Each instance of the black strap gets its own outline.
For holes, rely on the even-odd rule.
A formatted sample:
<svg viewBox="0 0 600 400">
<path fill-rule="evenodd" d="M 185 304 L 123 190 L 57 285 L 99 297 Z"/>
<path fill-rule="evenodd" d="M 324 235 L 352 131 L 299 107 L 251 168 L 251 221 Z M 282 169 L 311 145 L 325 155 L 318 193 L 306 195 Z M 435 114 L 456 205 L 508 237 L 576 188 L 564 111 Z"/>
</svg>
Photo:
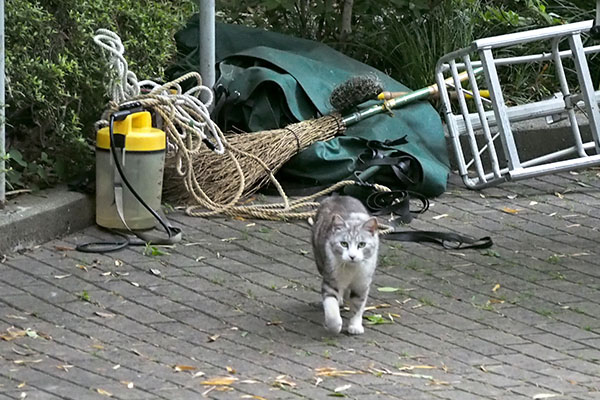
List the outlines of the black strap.
<svg viewBox="0 0 600 400">
<path fill-rule="evenodd" d="M 460 249 L 483 249 L 491 247 L 493 244 L 492 238 L 488 236 L 478 239 L 450 232 L 426 231 L 406 231 L 400 232 L 397 231 L 381 236 L 381 238 L 398 241 L 425 242 L 437 243 L 447 249 L 451 249 L 455 250 Z"/>
</svg>

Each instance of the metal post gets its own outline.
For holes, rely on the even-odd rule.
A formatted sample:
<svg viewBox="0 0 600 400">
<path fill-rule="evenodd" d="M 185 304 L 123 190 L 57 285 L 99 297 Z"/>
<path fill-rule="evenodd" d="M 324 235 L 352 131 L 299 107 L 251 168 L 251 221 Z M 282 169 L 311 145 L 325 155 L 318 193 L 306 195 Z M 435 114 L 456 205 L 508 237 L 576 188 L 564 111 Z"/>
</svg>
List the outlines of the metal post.
<svg viewBox="0 0 600 400">
<path fill-rule="evenodd" d="M 215 82 L 215 0 L 199 0 L 199 68 L 202 79 L 205 86 L 212 88 Z"/>
<path fill-rule="evenodd" d="M 1 209 L 5 202 L 5 162 L 4 158 L 6 153 L 5 150 L 5 54 L 4 21 L 4 0 L 0 0 L 0 207 Z"/>
</svg>

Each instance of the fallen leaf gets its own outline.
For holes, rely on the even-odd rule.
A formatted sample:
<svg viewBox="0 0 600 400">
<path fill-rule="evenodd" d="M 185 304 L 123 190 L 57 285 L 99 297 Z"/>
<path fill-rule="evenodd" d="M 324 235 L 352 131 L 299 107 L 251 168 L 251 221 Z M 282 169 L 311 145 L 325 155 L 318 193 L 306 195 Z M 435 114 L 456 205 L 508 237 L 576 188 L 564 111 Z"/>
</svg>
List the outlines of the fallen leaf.
<svg viewBox="0 0 600 400">
<path fill-rule="evenodd" d="M 12 314 L 6 315 L 7 318 L 14 319 L 23 320 L 27 320 L 27 318 L 25 317 Z"/>
<path fill-rule="evenodd" d="M 411 370 L 418 369 L 436 369 L 439 367 L 428 365 L 407 365 L 397 368 L 401 371 Z"/>
<path fill-rule="evenodd" d="M 380 292 L 388 293 L 400 291 L 401 289 L 402 288 L 392 287 L 379 287 L 377 290 Z"/>
<path fill-rule="evenodd" d="M 281 375 L 275 378 L 274 385 L 285 386 L 292 387 L 292 388 L 296 386 L 296 383 L 293 382 L 287 379 L 287 375 Z"/>
<path fill-rule="evenodd" d="M 208 341 L 211 342 L 213 342 L 217 340 L 220 336 L 219 334 L 215 334 L 215 335 L 210 336 Z"/>
<path fill-rule="evenodd" d="M 240 383 L 249 384 L 253 384 L 260 383 L 259 381 L 251 379 L 248 379 L 240 381 Z"/>
<path fill-rule="evenodd" d="M 110 271 L 105 272 L 101 273 L 101 276 L 107 276 L 112 274 L 112 272 Z"/>
<path fill-rule="evenodd" d="M 160 276 L 161 275 L 161 271 L 157 269 L 150 268 L 150 272 L 154 275 L 156 276 Z"/>
<path fill-rule="evenodd" d="M 246 399 L 251 399 L 264 400 L 268 400 L 263 397 L 255 395 L 243 395 L 239 398 Z"/>
<path fill-rule="evenodd" d="M 484 365 L 481 365 L 480 368 L 482 371 L 487 373 L 488 371 Z"/>
<path fill-rule="evenodd" d="M 341 386 L 334 389 L 334 392 L 339 393 L 347 390 L 353 385 L 349 384 L 348 384 Z"/>
<path fill-rule="evenodd" d="M 75 367 L 72 365 L 68 365 L 64 364 L 66 365 L 61 365 L 55 366 L 59 369 L 61 369 L 65 371 L 65 372 L 69 372 L 69 369 Z"/>
<path fill-rule="evenodd" d="M 24 382 L 20 383 L 18 386 L 17 384 L 17 388 L 19 388 L 19 389 L 24 387 L 26 384 L 26 382 Z"/>
<path fill-rule="evenodd" d="M 382 304 L 370 306 L 365 307 L 365 311 L 369 311 L 382 308 L 388 308 L 392 306 L 389 304 L 384 304 L 386 303 Z"/>
<path fill-rule="evenodd" d="M 54 278 L 56 279 L 60 279 L 58 280 L 62 279 L 72 276 L 72 274 L 66 274 L 64 275 L 55 275 Z"/>
<path fill-rule="evenodd" d="M 100 350 L 103 350 L 104 348 L 104 346 L 99 344 L 95 344 L 90 347 Z"/>
<path fill-rule="evenodd" d="M 131 285 L 136 286 L 134 287 L 139 287 L 140 285 L 139 283 L 131 281 L 131 283 L 130 281 Z"/>
<path fill-rule="evenodd" d="M 546 399 L 556 397 L 559 395 L 555 394 L 549 394 L 541 393 L 533 396 L 533 399 L 535 400 Z"/>
<path fill-rule="evenodd" d="M 231 376 L 228 376 L 224 377 L 218 377 L 211 379 L 202 381 L 201 383 L 202 385 L 215 386 L 221 386 L 230 385 L 238 381 L 238 378 Z"/>
<path fill-rule="evenodd" d="M 560 199 L 564 199 L 564 195 L 558 192 L 555 192 L 554 195 Z"/>
<path fill-rule="evenodd" d="M 97 388 L 96 390 L 99 394 L 104 395 L 110 397 L 112 397 L 112 394 L 109 392 L 100 388 Z"/>
<path fill-rule="evenodd" d="M 492 292 L 495 292 L 501 287 L 500 284 L 497 284 L 493 287 Z"/>
<path fill-rule="evenodd" d="M 123 266 L 123 262 L 122 261 L 117 259 L 117 260 L 114 261 L 114 265 L 117 267 L 119 267 Z"/>
<path fill-rule="evenodd" d="M 519 210 L 507 207 L 504 207 L 500 210 L 506 213 L 512 214 L 516 214 L 520 211 Z"/>
<path fill-rule="evenodd" d="M 195 373 L 191 376 L 194 378 L 201 377 L 205 375 L 205 373 L 201 371 L 199 371 Z"/>
<path fill-rule="evenodd" d="M 74 251 L 75 249 L 76 248 L 64 246 L 54 246 L 56 250 L 61 251 Z"/>
<path fill-rule="evenodd" d="M 15 360 L 12 362 L 18 365 L 28 364 L 32 364 L 39 363 L 43 361 L 42 359 L 38 359 L 34 360 Z"/>
<path fill-rule="evenodd" d="M 111 318 L 115 317 L 115 314 L 108 313 L 104 312 L 96 311 L 94 314 L 103 318 Z"/>
<path fill-rule="evenodd" d="M 121 383 L 127 387 L 129 389 L 133 389 L 134 387 L 134 383 L 129 381 L 121 381 Z"/>
<path fill-rule="evenodd" d="M 33 338 L 37 338 L 38 336 L 37 332 L 36 331 L 29 328 L 27 328 L 25 332 L 27 336 Z"/>
<path fill-rule="evenodd" d="M 491 298 L 490 300 L 489 298 L 489 303 L 492 304 L 503 304 L 506 302 L 503 300 L 497 299 Z"/>
<path fill-rule="evenodd" d="M 338 377 L 343 376 L 362 374 L 365 372 L 353 370 L 338 370 L 335 368 L 329 367 L 325 367 L 323 368 L 315 368 L 316 373 L 317 371 L 316 376 Z"/>
<path fill-rule="evenodd" d="M 515 194 L 513 195 L 507 195 L 507 198 L 511 200 L 515 199 L 519 196 Z"/>
<path fill-rule="evenodd" d="M 175 365 L 174 368 L 176 372 L 191 371 L 193 371 L 197 369 L 197 368 L 193 366 L 181 365 Z"/>
<path fill-rule="evenodd" d="M 233 367 L 227 366 L 226 367 L 227 372 L 231 374 L 235 374 L 236 373 L 235 369 L 231 368 Z"/>
<path fill-rule="evenodd" d="M 87 266 L 86 266 L 82 264 L 77 264 L 76 267 L 85 271 L 88 272 L 88 270 Z"/>
</svg>

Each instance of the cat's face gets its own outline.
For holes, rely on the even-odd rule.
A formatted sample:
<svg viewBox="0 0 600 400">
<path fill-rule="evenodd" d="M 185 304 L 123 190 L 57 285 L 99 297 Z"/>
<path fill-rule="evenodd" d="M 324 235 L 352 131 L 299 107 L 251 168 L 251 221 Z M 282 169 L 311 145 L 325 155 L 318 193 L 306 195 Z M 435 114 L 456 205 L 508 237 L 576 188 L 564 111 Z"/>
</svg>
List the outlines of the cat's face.
<svg viewBox="0 0 600 400">
<path fill-rule="evenodd" d="M 333 216 L 332 233 L 329 242 L 332 251 L 338 259 L 345 263 L 360 263 L 376 254 L 378 245 L 377 228 L 377 223 L 375 217 L 365 221 L 345 221 L 337 215 Z"/>
</svg>

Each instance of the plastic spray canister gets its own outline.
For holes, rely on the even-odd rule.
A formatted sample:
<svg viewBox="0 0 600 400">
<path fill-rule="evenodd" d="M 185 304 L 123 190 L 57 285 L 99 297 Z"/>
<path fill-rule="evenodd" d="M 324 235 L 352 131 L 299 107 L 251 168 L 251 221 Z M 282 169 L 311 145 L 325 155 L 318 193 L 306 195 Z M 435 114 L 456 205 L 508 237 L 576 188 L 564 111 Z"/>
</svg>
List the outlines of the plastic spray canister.
<svg viewBox="0 0 600 400">
<path fill-rule="evenodd" d="M 114 122 L 113 133 L 117 152 L 117 156 L 127 180 L 145 203 L 154 210 L 160 209 L 161 201 L 162 187 L 166 146 L 166 136 L 164 131 L 152 127 L 152 118 L 150 113 L 145 111 L 130 114 L 122 120 Z M 154 216 L 149 212 L 122 182 L 111 153 L 109 127 L 104 127 L 97 132 L 96 151 L 96 224 L 107 228 L 126 229 L 117 211 L 117 206 L 121 207 L 123 216 L 128 227 L 134 230 L 150 229 L 154 227 L 156 223 Z M 115 196 L 115 187 L 122 188 L 122 196 Z M 118 204 L 120 201 L 119 197 L 122 197 L 122 206 Z"/>
</svg>

